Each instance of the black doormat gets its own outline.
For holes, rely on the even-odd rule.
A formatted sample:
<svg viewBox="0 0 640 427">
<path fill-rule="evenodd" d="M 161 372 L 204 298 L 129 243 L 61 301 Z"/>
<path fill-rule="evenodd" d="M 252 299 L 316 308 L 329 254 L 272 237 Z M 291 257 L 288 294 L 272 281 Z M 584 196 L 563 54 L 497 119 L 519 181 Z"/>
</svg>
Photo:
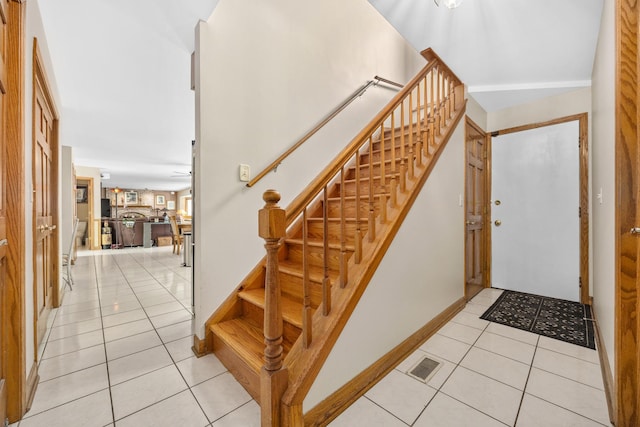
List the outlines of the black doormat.
<svg viewBox="0 0 640 427">
<path fill-rule="evenodd" d="M 575 302 L 523 293 L 505 290 L 494 303 L 480 318 L 493 322 L 502 324 L 592 349 L 595 349 L 594 332 L 590 306 Z"/>
</svg>

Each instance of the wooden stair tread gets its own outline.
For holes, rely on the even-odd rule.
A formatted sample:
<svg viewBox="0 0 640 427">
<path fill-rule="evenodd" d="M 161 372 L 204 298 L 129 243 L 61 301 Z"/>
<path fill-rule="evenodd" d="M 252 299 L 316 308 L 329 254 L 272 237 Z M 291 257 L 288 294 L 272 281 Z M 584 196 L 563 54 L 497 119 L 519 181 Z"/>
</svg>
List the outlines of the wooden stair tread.
<svg viewBox="0 0 640 427">
<path fill-rule="evenodd" d="M 288 261 L 289 260 L 283 260 L 279 262 L 279 271 L 294 276 L 301 278 L 303 277 L 302 267 L 301 263 Z M 322 283 L 324 276 L 323 268 L 318 266 L 313 265 L 309 265 L 309 278 L 311 282 Z M 338 277 L 337 273 L 333 274 L 331 270 L 329 272 L 329 277 L 332 282 Z"/>
<path fill-rule="evenodd" d="M 264 336 L 262 331 L 240 318 L 235 318 L 223 322 L 211 325 L 210 329 L 215 335 L 222 340 L 243 360 L 247 363 L 257 375 L 264 364 Z"/>
<path fill-rule="evenodd" d="M 283 294 L 281 297 L 281 304 L 283 320 L 299 328 L 302 328 L 302 305 Z M 244 300 L 264 309 L 265 305 L 265 289 L 263 288 L 248 290 L 239 292 L 238 296 Z"/>
<path fill-rule="evenodd" d="M 307 245 L 311 247 L 323 247 L 323 241 L 320 239 L 313 239 L 309 238 L 307 241 Z M 289 243 L 303 245 L 303 238 L 285 238 L 285 242 Z M 329 242 L 328 246 L 330 249 L 339 250 L 341 249 L 341 244 L 338 242 Z M 355 251 L 355 247 L 352 245 L 346 244 L 344 248 L 348 251 Z"/>
<path fill-rule="evenodd" d="M 349 201 L 354 200 L 356 199 L 356 195 L 345 195 L 344 197 L 345 201 Z M 339 201 L 342 199 L 341 195 L 336 197 L 328 197 L 327 200 L 329 201 L 336 202 L 334 201 Z M 360 197 L 361 200 L 367 200 L 369 199 L 369 195 L 367 194 L 361 194 Z M 382 193 L 374 193 L 374 199 L 378 198 L 380 197 Z M 387 194 L 389 193 L 384 193 Z"/>
<path fill-rule="evenodd" d="M 310 222 L 323 222 L 323 217 L 307 217 L 307 221 Z M 327 221 L 331 223 L 334 222 L 340 223 L 341 219 L 342 218 L 329 217 L 331 218 L 327 218 Z M 346 219 L 345 217 L 345 222 L 350 223 L 348 222 L 353 222 L 355 223 L 357 221 L 355 217 L 347 217 Z"/>
<path fill-rule="evenodd" d="M 390 179 L 393 177 L 397 177 L 401 174 L 399 173 L 401 172 L 398 171 L 394 172 L 389 172 L 385 173 L 385 178 Z M 352 179 L 346 179 L 344 180 L 345 184 L 352 183 L 356 183 L 356 179 L 354 178 Z M 370 177 L 366 176 L 367 177 L 360 177 L 360 181 L 368 181 Z M 373 178 L 375 182 L 375 180 L 380 180 L 380 175 L 375 175 Z"/>
</svg>

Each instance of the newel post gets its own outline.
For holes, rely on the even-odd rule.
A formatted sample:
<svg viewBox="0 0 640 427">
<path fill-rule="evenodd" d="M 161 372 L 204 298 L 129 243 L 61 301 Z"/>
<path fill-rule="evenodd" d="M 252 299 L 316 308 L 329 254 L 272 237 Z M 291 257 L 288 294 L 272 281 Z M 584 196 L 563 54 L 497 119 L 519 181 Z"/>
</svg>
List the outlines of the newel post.
<svg viewBox="0 0 640 427">
<path fill-rule="evenodd" d="M 275 427 L 280 425 L 280 402 L 288 382 L 288 371 L 282 367 L 283 351 L 283 324 L 281 306 L 281 292 L 279 283 L 278 264 L 278 253 L 281 243 L 281 239 L 285 236 L 286 218 L 285 210 L 280 208 L 277 204 L 280 199 L 280 194 L 274 190 L 268 190 L 262 195 L 266 205 L 259 211 L 259 236 L 265 240 L 266 256 L 265 291 L 264 326 L 264 340 L 265 344 L 264 359 L 265 363 L 261 370 L 260 381 L 260 391 L 261 423 L 262 427 Z"/>
</svg>

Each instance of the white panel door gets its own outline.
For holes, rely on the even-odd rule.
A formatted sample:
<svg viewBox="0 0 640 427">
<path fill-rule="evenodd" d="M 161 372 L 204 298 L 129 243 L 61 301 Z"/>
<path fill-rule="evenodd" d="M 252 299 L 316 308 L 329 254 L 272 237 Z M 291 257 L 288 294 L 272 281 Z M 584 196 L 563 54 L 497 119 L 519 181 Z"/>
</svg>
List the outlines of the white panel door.
<svg viewBox="0 0 640 427">
<path fill-rule="evenodd" d="M 579 144 L 579 121 L 565 123 L 492 137 L 492 223 L 491 228 L 492 250 L 492 286 L 495 287 L 574 301 L 580 301 L 579 274 Z"/>
</svg>

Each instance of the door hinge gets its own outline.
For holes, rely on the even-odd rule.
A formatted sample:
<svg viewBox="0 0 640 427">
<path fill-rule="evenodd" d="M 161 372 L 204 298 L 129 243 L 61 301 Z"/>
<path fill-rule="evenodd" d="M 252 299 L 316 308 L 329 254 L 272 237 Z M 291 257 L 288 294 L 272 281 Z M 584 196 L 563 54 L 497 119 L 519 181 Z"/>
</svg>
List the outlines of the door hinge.
<svg viewBox="0 0 640 427">
<path fill-rule="evenodd" d="M 579 280 L 579 286 L 581 289 L 582 285 L 582 279 L 580 275 Z"/>
<path fill-rule="evenodd" d="M 581 218 L 581 207 L 579 207 L 579 218 Z"/>
</svg>

